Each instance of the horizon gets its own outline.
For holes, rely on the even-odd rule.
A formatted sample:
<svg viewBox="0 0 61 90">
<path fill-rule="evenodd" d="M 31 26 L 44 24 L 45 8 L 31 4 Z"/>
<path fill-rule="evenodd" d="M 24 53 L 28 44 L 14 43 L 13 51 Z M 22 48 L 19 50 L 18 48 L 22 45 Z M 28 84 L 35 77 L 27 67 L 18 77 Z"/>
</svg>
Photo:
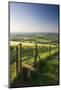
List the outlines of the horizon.
<svg viewBox="0 0 61 90">
<path fill-rule="evenodd" d="M 19 34 L 23 33 L 27 34 L 25 33 L 38 33 L 42 34 L 43 33 L 44 34 L 49 33 L 49 34 L 53 33 L 54 35 L 54 33 L 58 34 L 58 32 L 9 32 L 12 33 Z"/>
</svg>

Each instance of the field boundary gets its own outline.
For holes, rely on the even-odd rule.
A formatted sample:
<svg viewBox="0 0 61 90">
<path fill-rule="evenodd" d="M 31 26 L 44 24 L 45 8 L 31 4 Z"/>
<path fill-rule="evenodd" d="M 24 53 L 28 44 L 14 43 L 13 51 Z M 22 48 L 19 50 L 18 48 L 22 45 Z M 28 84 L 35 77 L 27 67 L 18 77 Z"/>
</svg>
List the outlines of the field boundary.
<svg viewBox="0 0 61 90">
<path fill-rule="evenodd" d="M 23 62 L 33 57 L 34 57 L 34 63 L 36 68 L 37 62 L 37 56 L 41 61 L 41 58 L 38 52 L 38 43 L 35 43 L 35 47 L 34 51 L 35 49 L 35 54 L 33 56 L 29 56 L 26 58 L 22 59 L 22 43 L 21 43 L 15 47 L 16 49 L 16 56 L 15 54 L 16 60 L 10 62 L 12 65 L 14 61 L 15 63 L 16 61 L 16 76 L 18 76 L 18 74 L 22 72 L 22 62 Z M 20 69 L 17 68 L 19 68 L 18 61 L 18 50 L 20 51 L 19 55 L 20 53 L 19 57 L 20 55 Z M 49 47 L 48 48 L 49 55 L 50 57 L 51 47 L 51 43 L 48 43 Z M 55 43 L 53 43 L 55 46 L 57 49 L 57 44 Z M 48 44 L 46 43 L 39 43 L 42 44 Z M 19 49 L 18 47 L 19 45 Z M 28 66 L 29 66 L 29 65 L 28 64 Z"/>
</svg>

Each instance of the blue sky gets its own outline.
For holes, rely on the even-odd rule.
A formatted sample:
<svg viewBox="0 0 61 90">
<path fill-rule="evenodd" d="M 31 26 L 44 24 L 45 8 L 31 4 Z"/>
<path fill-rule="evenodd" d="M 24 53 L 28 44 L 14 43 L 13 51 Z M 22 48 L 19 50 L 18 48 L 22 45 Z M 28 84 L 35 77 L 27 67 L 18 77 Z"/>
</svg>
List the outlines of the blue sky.
<svg viewBox="0 0 61 90">
<path fill-rule="evenodd" d="M 58 5 L 52 5 L 38 4 L 23 3 L 12 3 L 11 1 L 10 6 L 10 32 L 54 32 L 52 33 L 57 32 L 58 32 Z"/>
</svg>

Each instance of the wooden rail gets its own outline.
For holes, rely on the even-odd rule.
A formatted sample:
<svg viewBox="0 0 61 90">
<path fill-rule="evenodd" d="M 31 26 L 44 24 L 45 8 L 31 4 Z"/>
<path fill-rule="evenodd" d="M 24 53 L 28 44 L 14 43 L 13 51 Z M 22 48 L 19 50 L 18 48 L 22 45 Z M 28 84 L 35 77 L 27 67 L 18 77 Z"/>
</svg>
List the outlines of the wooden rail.
<svg viewBox="0 0 61 90">
<path fill-rule="evenodd" d="M 22 67 L 26 67 L 24 66 L 31 68 L 31 65 L 27 65 L 26 63 L 26 65 L 22 65 L 22 62 L 28 60 L 33 57 L 34 57 L 35 68 L 37 64 L 37 55 L 39 59 L 41 59 L 38 53 L 38 46 L 37 45 L 39 44 L 35 43 L 35 49 L 33 49 L 35 52 L 34 51 L 34 55 L 26 57 L 27 58 L 22 58 L 23 51 L 22 48 L 22 44 L 19 44 L 19 49 L 17 45 L 16 47 L 16 61 L 15 59 L 16 65 L 16 76 L 18 76 L 18 74 L 22 72 Z M 18 53 L 20 47 L 20 70 L 19 72 L 19 68 L 18 61 L 19 63 L 18 58 Z M 50 55 L 51 47 L 51 43 L 48 43 L 49 45 L 49 57 Z M 47 43 L 42 43 L 42 44 L 46 44 Z M 30 50 L 30 49 L 29 48 L 29 50 Z M 13 61 L 12 60 L 12 62 L 13 62 Z"/>
</svg>

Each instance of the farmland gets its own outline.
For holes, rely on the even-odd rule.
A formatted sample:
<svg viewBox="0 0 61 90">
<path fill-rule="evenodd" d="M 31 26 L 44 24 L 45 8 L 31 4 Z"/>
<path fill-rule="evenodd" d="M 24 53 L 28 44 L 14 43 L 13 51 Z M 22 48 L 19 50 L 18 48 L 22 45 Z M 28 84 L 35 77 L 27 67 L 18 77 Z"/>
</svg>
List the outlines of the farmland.
<svg viewBox="0 0 61 90">
<path fill-rule="evenodd" d="M 10 62 L 9 60 L 10 64 L 10 71 L 9 69 L 10 73 L 9 71 L 10 75 L 10 83 L 12 86 L 13 87 L 17 86 L 15 85 L 20 86 L 28 86 L 43 85 L 57 85 L 59 82 L 58 83 L 59 79 L 59 70 L 58 72 L 59 66 L 59 54 L 58 56 L 59 51 L 58 38 L 58 34 L 56 33 L 11 33 L 10 36 Z M 22 77 L 20 74 L 17 78 L 16 73 L 16 61 L 18 58 L 18 71 L 21 72 L 20 69 L 20 63 L 21 63 L 22 66 L 27 65 L 25 68 L 27 67 L 27 69 L 31 66 L 31 74 L 29 78 L 28 77 L 27 72 L 28 70 L 26 70 L 22 69 Z M 20 58 L 22 61 L 20 62 Z M 16 56 L 16 54 L 17 55 L 17 59 Z M 26 74 L 23 73 L 25 72 Z M 16 53 L 17 51 L 17 54 Z"/>
</svg>

